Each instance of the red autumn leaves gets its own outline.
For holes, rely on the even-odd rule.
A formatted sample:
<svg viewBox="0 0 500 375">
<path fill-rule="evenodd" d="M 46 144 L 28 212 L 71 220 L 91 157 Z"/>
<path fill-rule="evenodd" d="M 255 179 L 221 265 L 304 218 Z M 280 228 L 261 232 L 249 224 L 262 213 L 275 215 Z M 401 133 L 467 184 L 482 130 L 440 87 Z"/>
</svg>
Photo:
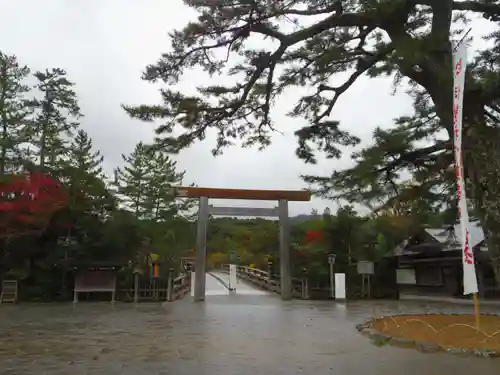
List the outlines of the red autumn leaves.
<svg viewBox="0 0 500 375">
<path fill-rule="evenodd" d="M 0 236 L 14 236 L 32 232 L 42 230 L 47 226 L 53 214 L 58 210 L 66 206 L 68 199 L 68 194 L 66 190 L 62 188 L 58 181 L 42 173 L 36 172 L 31 173 L 6 176 L 0 183 Z"/>
<path fill-rule="evenodd" d="M 304 241 L 304 245 L 308 246 L 320 243 L 323 241 L 323 232 L 317 231 L 308 231 L 305 236 Z"/>
<path fill-rule="evenodd" d="M 319 231 L 308 231 L 305 235 L 303 241 L 302 246 L 300 250 L 297 250 L 297 255 L 301 257 L 306 256 L 308 251 L 303 249 L 305 248 L 322 244 L 324 238 L 323 236 L 323 232 Z"/>
</svg>

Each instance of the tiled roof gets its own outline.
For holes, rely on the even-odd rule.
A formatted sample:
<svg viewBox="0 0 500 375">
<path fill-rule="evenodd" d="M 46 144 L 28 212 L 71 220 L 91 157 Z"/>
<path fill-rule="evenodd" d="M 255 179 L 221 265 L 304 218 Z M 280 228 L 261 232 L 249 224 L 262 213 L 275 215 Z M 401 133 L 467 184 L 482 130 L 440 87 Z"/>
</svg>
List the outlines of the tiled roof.
<svg viewBox="0 0 500 375">
<path fill-rule="evenodd" d="M 469 223 L 468 227 L 470 246 L 474 247 L 485 239 L 484 233 L 480 225 L 479 221 L 473 221 Z M 441 243 L 446 243 L 448 239 L 448 232 L 446 229 L 430 228 L 426 228 L 425 231 Z M 457 242 L 461 244 L 461 228 L 459 223 L 454 226 L 454 231 Z"/>
</svg>

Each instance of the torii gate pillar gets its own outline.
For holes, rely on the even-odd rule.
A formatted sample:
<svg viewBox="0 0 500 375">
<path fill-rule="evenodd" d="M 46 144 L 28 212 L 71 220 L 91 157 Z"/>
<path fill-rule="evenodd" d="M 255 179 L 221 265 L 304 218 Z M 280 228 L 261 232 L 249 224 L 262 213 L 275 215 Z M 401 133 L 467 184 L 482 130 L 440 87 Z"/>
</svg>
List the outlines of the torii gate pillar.
<svg viewBox="0 0 500 375">
<path fill-rule="evenodd" d="M 196 248 L 195 274 L 194 297 L 195 302 L 200 301 L 204 301 L 205 297 L 206 284 L 206 249 L 207 235 L 208 213 L 208 197 L 199 197 L 199 207 L 197 225 Z"/>
<path fill-rule="evenodd" d="M 280 237 L 279 241 L 280 247 L 280 291 L 282 300 L 288 300 L 292 299 L 291 263 L 290 258 L 290 226 L 288 212 L 288 200 L 279 200 L 279 217 Z"/>
</svg>

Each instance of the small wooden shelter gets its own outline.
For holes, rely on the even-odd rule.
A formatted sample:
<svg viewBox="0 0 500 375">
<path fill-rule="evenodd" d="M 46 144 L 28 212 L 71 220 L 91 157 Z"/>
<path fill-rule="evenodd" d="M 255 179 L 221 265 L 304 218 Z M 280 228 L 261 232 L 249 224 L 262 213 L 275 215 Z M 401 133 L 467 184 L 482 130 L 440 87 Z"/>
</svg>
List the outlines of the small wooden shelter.
<svg viewBox="0 0 500 375">
<path fill-rule="evenodd" d="M 116 302 L 116 294 L 117 272 L 123 265 L 116 262 L 94 262 L 90 263 L 82 264 L 73 267 L 75 271 L 74 276 L 75 281 L 74 286 L 74 295 L 73 302 L 76 303 L 79 301 L 79 293 L 91 293 L 95 292 L 104 293 L 111 293 L 111 303 Z"/>
</svg>

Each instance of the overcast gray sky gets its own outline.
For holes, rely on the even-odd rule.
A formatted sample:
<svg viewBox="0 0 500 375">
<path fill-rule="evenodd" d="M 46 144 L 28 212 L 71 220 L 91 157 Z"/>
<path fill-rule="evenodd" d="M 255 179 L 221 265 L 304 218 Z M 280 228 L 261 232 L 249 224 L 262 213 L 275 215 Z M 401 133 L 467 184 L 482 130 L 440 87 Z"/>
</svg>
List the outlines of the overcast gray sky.
<svg viewBox="0 0 500 375">
<path fill-rule="evenodd" d="M 172 29 L 181 27 L 196 14 L 183 5 L 181 0 L 90 0 L 80 1 L 58 0 L 0 0 L 0 48 L 4 53 L 17 55 L 21 63 L 26 64 L 33 70 L 57 67 L 66 69 L 71 80 L 75 82 L 83 113 L 82 128 L 90 134 L 96 148 L 100 149 L 105 158 L 105 167 L 108 172 L 121 163 L 121 154 L 131 152 L 138 141 L 151 141 L 153 134 L 153 125 L 129 119 L 119 104 L 142 104 L 159 102 L 158 88 L 141 80 L 141 74 L 145 66 L 156 61 L 162 52 L 168 52 L 169 44 L 167 33 Z M 213 158 L 209 152 L 214 143 L 210 140 L 195 146 L 176 157 L 180 168 L 187 170 L 187 182 L 194 182 L 200 186 L 233 188 L 298 189 L 306 187 L 299 177 L 300 174 L 328 174 L 334 169 L 340 169 L 350 165 L 349 152 L 340 160 L 325 160 L 314 166 L 306 166 L 294 156 L 296 142 L 293 133 L 300 125 L 299 121 L 286 118 L 283 114 L 290 108 L 290 104 L 301 93 L 297 91 L 289 93 L 277 104 L 273 115 L 284 135 L 276 134 L 273 145 L 262 152 L 252 149 L 229 148 L 222 157 Z M 341 121 L 342 126 L 362 138 L 365 144 L 371 140 L 372 131 L 376 125 L 390 125 L 393 118 L 411 111 L 410 100 L 402 93 L 392 96 L 392 83 L 390 79 L 361 79 L 339 101 L 332 117 Z M 321 211 L 328 206 L 334 209 L 335 203 L 315 199 L 309 203 L 290 203 L 290 214 L 309 213 L 313 207 Z M 192 87 L 205 79 L 204 75 L 192 74 L 184 85 Z M 239 205 L 270 206 L 271 202 L 232 202 Z M 228 200 L 220 205 L 232 205 Z"/>
</svg>

